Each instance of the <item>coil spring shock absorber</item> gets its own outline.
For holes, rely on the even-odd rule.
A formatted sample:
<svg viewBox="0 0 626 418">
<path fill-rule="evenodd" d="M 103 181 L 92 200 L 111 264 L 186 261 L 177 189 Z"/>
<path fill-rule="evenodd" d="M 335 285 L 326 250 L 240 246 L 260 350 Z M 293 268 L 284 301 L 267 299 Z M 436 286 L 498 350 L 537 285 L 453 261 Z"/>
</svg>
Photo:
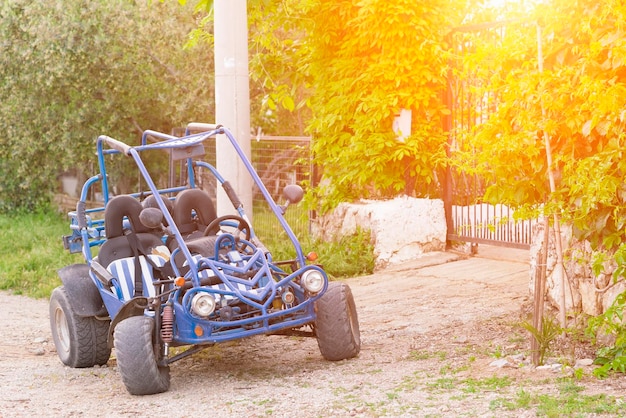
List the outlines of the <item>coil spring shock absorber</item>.
<svg viewBox="0 0 626 418">
<path fill-rule="evenodd" d="M 173 341 L 173 333 L 174 313 L 172 305 L 168 303 L 163 309 L 161 324 L 161 337 L 164 343 L 168 344 Z"/>
</svg>

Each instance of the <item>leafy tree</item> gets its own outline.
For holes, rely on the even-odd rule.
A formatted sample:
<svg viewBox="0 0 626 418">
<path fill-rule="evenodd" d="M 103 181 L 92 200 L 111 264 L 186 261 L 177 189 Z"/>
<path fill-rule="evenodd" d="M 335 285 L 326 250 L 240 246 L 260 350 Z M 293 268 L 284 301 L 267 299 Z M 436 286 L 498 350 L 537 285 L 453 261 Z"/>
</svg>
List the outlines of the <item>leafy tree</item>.
<svg viewBox="0 0 626 418">
<path fill-rule="evenodd" d="M 307 12 L 307 41 L 310 45 L 309 73 L 314 80 L 315 92 L 311 99 L 313 115 L 309 128 L 315 138 L 314 149 L 316 162 L 323 168 L 323 181 L 320 192 L 322 209 L 328 209 L 342 201 L 349 201 L 363 197 L 388 197 L 403 193 L 422 196 L 438 194 L 438 173 L 445 165 L 445 147 L 447 138 L 442 128 L 442 117 L 447 113 L 441 98 L 446 84 L 446 51 L 445 36 L 462 18 L 464 10 L 452 6 L 456 3 L 449 1 L 417 1 L 411 0 L 391 2 L 375 0 L 357 2 L 345 1 L 314 1 Z M 412 110 L 411 135 L 403 141 L 398 140 L 392 129 L 393 119 L 403 109 Z"/>
<path fill-rule="evenodd" d="M 306 63 L 308 48 L 303 22 L 304 18 L 303 14 L 308 2 L 299 0 L 286 0 L 278 2 L 269 0 L 248 1 L 251 104 L 251 121 L 253 130 L 260 127 L 266 134 L 302 136 L 311 117 L 311 112 L 307 102 L 312 93 L 311 81 L 306 71 Z"/>
<path fill-rule="evenodd" d="M 509 59 L 497 59 L 501 64 L 490 76 L 490 82 L 484 88 L 499 93 L 498 111 L 471 136 L 468 148 L 481 150 L 472 156 L 472 164 L 481 175 L 488 177 L 490 185 L 486 196 L 490 201 L 532 208 L 542 207 L 545 214 L 558 213 L 573 224 L 578 238 L 589 240 L 596 249 L 614 248 L 624 240 L 624 201 L 622 149 L 626 98 L 626 45 L 621 36 L 621 23 L 626 16 L 626 8 L 618 0 L 599 3 L 586 0 L 570 1 L 556 0 L 538 7 L 537 14 L 545 59 L 543 72 L 539 71 L 536 28 L 534 23 L 525 25 L 521 30 L 510 27 L 517 35 L 504 38 L 500 54 L 506 54 Z M 556 191 L 551 194 L 546 175 L 548 168 L 556 173 Z M 553 166 L 547 167 L 544 135 L 548 137 L 553 156 Z M 483 62 L 485 56 L 467 58 Z"/>
<path fill-rule="evenodd" d="M 266 131 L 283 134 L 301 134 L 304 127 L 314 138 L 315 163 L 321 168 L 323 180 L 315 207 L 325 211 L 341 201 L 349 201 L 363 197 L 387 197 L 405 193 L 415 195 L 437 195 L 445 160 L 446 136 L 442 129 L 442 117 L 446 112 L 442 99 L 446 81 L 446 53 L 445 35 L 468 13 L 470 1 L 408 1 L 394 2 L 372 1 L 287 0 L 279 2 L 257 0 L 248 2 L 248 18 L 250 26 L 250 61 L 253 120 Z M 412 111 L 412 135 L 399 142 L 392 130 L 393 118 L 402 108 Z M 210 8 L 212 1 L 201 0 L 196 5 Z"/>
<path fill-rule="evenodd" d="M 597 255 L 593 272 L 600 273 L 607 258 L 611 257 L 617 266 L 613 273 L 615 280 L 621 280 L 626 269 L 626 191 L 623 180 L 626 168 L 623 157 L 626 96 L 626 43 L 623 38 L 623 23 L 626 16 L 626 5 L 619 1 L 555 0 L 537 6 L 536 14 L 525 26 L 509 27 L 501 45 L 502 57 L 507 56 L 512 58 L 500 60 L 484 88 L 499 93 L 498 111 L 468 139 L 468 166 L 473 165 L 477 174 L 488 179 L 487 199 L 495 203 L 504 203 L 528 209 L 532 213 L 555 214 L 572 225 L 576 238 L 589 241 Z M 613 307 L 592 324 L 594 332 L 600 329 L 599 324 L 618 334 L 616 348 L 602 351 L 603 372 L 613 369 L 623 371 L 623 328 L 621 324 L 624 297 L 620 296 Z M 538 62 L 537 33 L 539 33 L 545 62 Z M 549 187 L 547 174 L 551 170 L 554 174 L 554 185 Z M 483 62 L 484 56 L 479 55 L 467 59 Z M 548 150 L 552 157 L 552 165 L 548 166 Z M 538 26 L 540 31 L 523 30 Z M 471 155 L 470 149 L 479 151 Z"/>
<path fill-rule="evenodd" d="M 70 167 L 85 167 L 92 163 L 94 139 L 102 133 L 127 141 L 136 142 L 139 131 L 147 128 L 167 131 L 192 119 L 206 119 L 212 108 L 212 51 L 202 48 L 183 51 L 181 47 L 190 31 L 196 23 L 190 10 L 167 4 L 137 2 L 93 0 L 81 2 L 63 0 L 43 1 L 7 0 L 0 5 L 0 49 L 0 179 L 0 210 L 35 207 L 47 201 L 49 193 L 55 189 L 59 172 Z"/>
</svg>

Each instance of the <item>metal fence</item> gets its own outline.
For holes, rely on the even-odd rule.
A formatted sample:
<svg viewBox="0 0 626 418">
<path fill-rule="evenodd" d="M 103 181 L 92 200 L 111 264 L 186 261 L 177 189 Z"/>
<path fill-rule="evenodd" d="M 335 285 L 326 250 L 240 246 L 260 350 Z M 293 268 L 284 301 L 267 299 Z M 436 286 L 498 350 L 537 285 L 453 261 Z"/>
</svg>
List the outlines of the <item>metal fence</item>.
<svg viewBox="0 0 626 418">
<path fill-rule="evenodd" d="M 463 151 L 466 155 L 479 152 L 467 146 L 468 139 L 479 125 L 485 123 L 498 107 L 499 98 L 496 92 L 489 89 L 489 80 L 495 68 L 501 65 L 502 53 L 501 46 L 506 36 L 515 36 L 521 39 L 529 39 L 523 32 L 534 29 L 524 22 L 517 21 L 478 25 L 459 28 L 451 34 L 450 42 L 453 47 L 453 57 L 450 62 L 450 69 L 446 99 L 450 114 L 445 124 L 449 137 L 449 153 L 453 160 L 457 151 Z M 533 221 L 515 221 L 513 209 L 500 205 L 489 205 L 482 200 L 488 185 L 485 180 L 478 175 L 451 168 L 448 171 L 443 193 L 449 241 L 462 241 L 520 248 L 529 248 L 531 240 Z M 481 57 L 476 62 L 466 61 L 466 57 Z"/>
<path fill-rule="evenodd" d="M 251 149 L 251 156 L 252 164 L 275 201 L 280 200 L 283 188 L 289 184 L 301 184 L 308 180 L 311 172 L 310 164 L 310 141 L 309 137 L 263 136 L 252 140 Z M 253 192 L 253 201 L 263 198 L 255 185 Z"/>
<path fill-rule="evenodd" d="M 303 185 L 304 181 L 310 183 L 312 170 L 310 141 L 310 137 L 270 136 L 262 136 L 252 140 L 251 149 L 251 156 L 252 164 L 275 201 L 279 203 L 283 202 L 282 191 L 286 185 L 291 184 Z M 253 188 L 253 215 L 258 235 L 271 234 L 274 229 L 274 216 L 265 209 L 267 205 L 256 185 Z M 285 216 L 291 227 L 299 236 L 310 231 L 311 213 L 300 205 L 296 207 L 290 207 Z"/>
<path fill-rule="evenodd" d="M 252 138 L 251 145 L 251 162 L 253 166 L 274 200 L 279 204 L 283 204 L 282 191 L 287 184 L 296 184 L 300 185 L 309 180 L 312 172 L 311 163 L 310 137 L 282 136 L 260 136 Z M 271 234 L 275 227 L 274 216 L 269 210 L 264 198 L 257 186 L 253 185 L 253 219 L 256 232 L 260 235 Z M 301 234 L 309 231 L 310 219 L 310 213 L 300 207 L 291 207 L 286 215 L 288 221 L 293 230 Z M 214 140 L 206 143 L 204 160 L 211 164 L 216 166 L 216 154 Z M 201 187 L 214 195 L 216 190 L 215 178 L 211 175 L 203 176 Z"/>
</svg>

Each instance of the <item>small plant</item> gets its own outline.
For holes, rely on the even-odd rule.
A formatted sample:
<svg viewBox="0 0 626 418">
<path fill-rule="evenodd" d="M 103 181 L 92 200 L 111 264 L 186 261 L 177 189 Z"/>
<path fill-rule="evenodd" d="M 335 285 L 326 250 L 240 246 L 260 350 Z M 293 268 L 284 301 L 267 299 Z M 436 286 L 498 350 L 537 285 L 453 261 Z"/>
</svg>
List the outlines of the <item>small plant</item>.
<svg viewBox="0 0 626 418">
<path fill-rule="evenodd" d="M 450 390 L 456 388 L 458 384 L 458 380 L 454 378 L 445 377 L 441 377 L 432 382 L 426 384 L 426 388 L 431 391 L 439 393 L 446 390 Z"/>
<path fill-rule="evenodd" d="M 503 354 L 502 347 L 499 345 L 497 345 L 495 350 L 493 354 L 493 356 L 497 359 L 499 359 L 503 357 L 504 356 Z"/>
<path fill-rule="evenodd" d="M 526 391 L 522 388 L 520 388 L 517 394 L 517 396 L 516 403 L 519 408 L 529 408 L 531 405 L 532 397 L 530 393 Z"/>
<path fill-rule="evenodd" d="M 596 317 L 590 319 L 589 324 L 587 329 L 587 333 L 595 342 L 599 334 L 611 335 L 615 336 L 615 341 L 613 345 L 600 348 L 597 352 L 597 357 L 594 363 L 601 366 L 593 371 L 594 375 L 599 378 L 607 377 L 611 371 L 617 372 L 626 373 L 626 325 L 623 320 L 624 309 L 626 308 L 626 291 L 617 296 L 612 305 L 602 314 Z"/>
<path fill-rule="evenodd" d="M 584 371 L 583 369 L 579 367 L 574 370 L 574 378 L 577 380 L 581 380 L 584 376 Z"/>
<path fill-rule="evenodd" d="M 408 357 L 411 360 L 425 360 L 430 359 L 436 356 L 438 354 L 429 351 L 423 350 L 411 350 Z"/>
<path fill-rule="evenodd" d="M 373 246 L 370 241 L 371 237 L 370 232 L 366 230 L 357 229 L 355 234 L 342 237 L 336 242 L 327 242 L 316 240 L 311 244 L 311 248 L 316 248 L 319 256 L 319 262 L 323 264 L 325 269 L 331 276 L 344 277 L 353 277 L 359 275 L 370 274 L 374 271 L 375 261 Z"/>
<path fill-rule="evenodd" d="M 530 332 L 537 342 L 538 343 L 539 361 L 540 365 L 544 364 L 545 356 L 551 344 L 562 331 L 562 329 L 554 318 L 546 316 L 543 316 L 542 325 L 540 331 L 527 321 L 522 322 L 520 325 Z"/>
</svg>

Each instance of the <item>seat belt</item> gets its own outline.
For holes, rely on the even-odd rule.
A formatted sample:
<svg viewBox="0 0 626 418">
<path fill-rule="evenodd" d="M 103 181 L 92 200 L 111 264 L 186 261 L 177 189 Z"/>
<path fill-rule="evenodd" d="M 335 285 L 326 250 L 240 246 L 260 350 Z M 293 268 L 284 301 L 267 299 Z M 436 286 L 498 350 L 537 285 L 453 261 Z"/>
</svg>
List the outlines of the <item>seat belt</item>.
<svg viewBox="0 0 626 418">
<path fill-rule="evenodd" d="M 139 257 L 140 250 L 139 248 L 140 244 L 135 232 L 129 231 L 125 233 L 135 259 L 134 265 L 135 269 L 134 274 L 134 292 L 133 297 L 139 297 L 143 295 L 143 277 L 141 265 Z"/>
<path fill-rule="evenodd" d="M 135 258 L 134 297 L 141 296 L 143 295 L 143 276 L 139 256 L 144 256 L 145 260 L 152 266 L 155 277 L 162 280 L 167 279 L 174 276 L 174 272 L 171 264 L 171 260 L 166 262 L 163 266 L 159 267 L 149 256 L 135 233 L 131 231 L 127 231 L 125 234 Z"/>
</svg>

